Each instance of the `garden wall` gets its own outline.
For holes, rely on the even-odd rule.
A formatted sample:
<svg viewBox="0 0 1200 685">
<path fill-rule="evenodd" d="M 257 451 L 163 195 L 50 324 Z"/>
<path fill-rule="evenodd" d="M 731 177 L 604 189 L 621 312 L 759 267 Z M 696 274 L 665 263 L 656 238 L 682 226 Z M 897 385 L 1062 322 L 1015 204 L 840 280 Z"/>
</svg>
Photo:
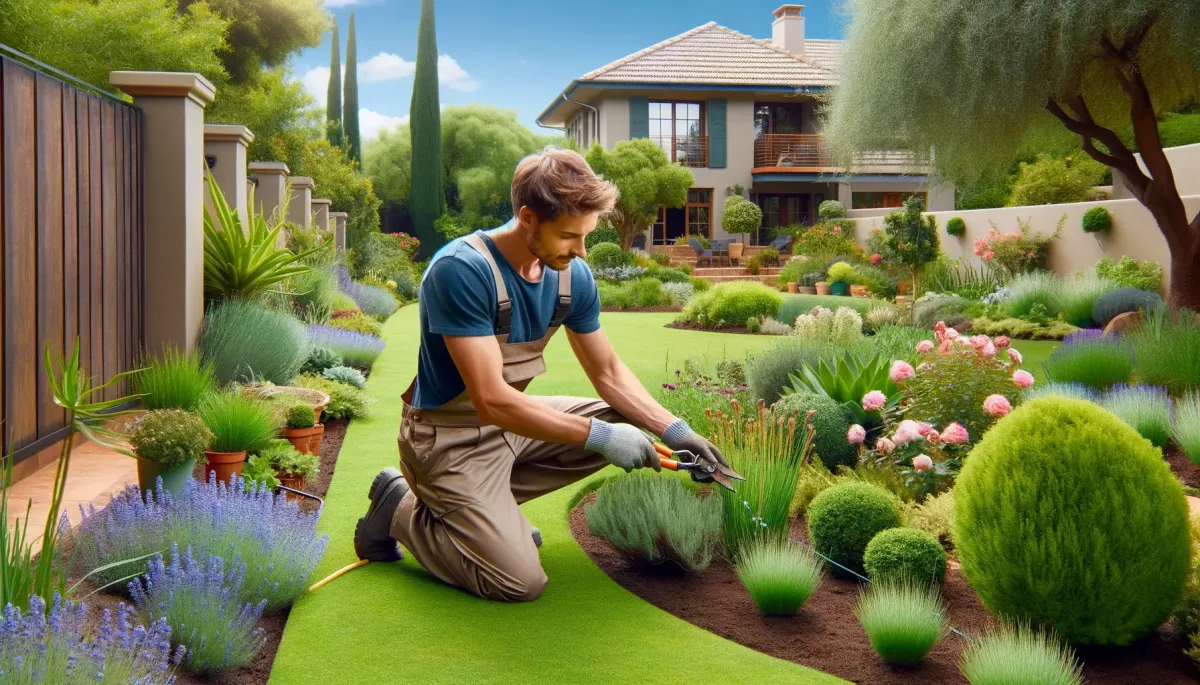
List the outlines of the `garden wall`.
<svg viewBox="0 0 1200 685">
<path fill-rule="evenodd" d="M 1200 195 L 1200 143 L 1190 145 L 1168 148 L 1164 151 L 1171 165 L 1177 188 L 1181 195 Z M 1112 198 L 1117 199 L 1133 198 L 1132 194 L 1124 184 L 1120 172 L 1114 171 L 1114 178 Z M 1139 153 L 1137 158 L 1140 165 L 1146 170 Z"/>
</svg>

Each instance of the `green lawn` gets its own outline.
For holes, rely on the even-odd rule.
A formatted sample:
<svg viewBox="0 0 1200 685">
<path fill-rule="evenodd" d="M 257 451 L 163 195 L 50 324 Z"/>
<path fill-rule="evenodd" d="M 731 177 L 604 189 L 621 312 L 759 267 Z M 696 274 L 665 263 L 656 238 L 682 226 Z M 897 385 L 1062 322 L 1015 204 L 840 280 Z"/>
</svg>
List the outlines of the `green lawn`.
<svg viewBox="0 0 1200 685">
<path fill-rule="evenodd" d="M 543 533 L 542 560 L 550 580 L 543 598 L 531 604 L 507 605 L 481 601 L 430 578 L 413 560 L 362 567 L 298 602 L 292 610 L 271 677 L 271 685 L 385 683 L 721 683 L 732 682 L 820 684 L 844 681 L 752 651 L 681 621 L 626 592 L 597 569 L 574 542 L 566 524 L 567 507 L 584 483 L 526 504 L 522 510 Z M 367 389 L 377 401 L 375 418 L 351 423 L 319 526 L 331 538 L 328 551 L 317 571 L 318 578 L 354 561 L 351 536 L 356 519 L 365 510 L 367 486 L 378 469 L 396 464 L 400 397 L 416 369 L 417 307 L 406 307 L 387 323 L 384 334 L 390 344 L 374 367 Z M 648 386 L 655 387 L 690 355 L 698 355 L 710 364 L 774 345 L 774 338 L 663 329 L 675 314 L 603 314 L 604 329 L 627 364 Z M 550 373 L 533 382 L 530 393 L 593 395 L 589 382 L 570 351 L 565 335 L 558 335 L 546 353 Z M 1034 373 L 1053 343 L 1018 343 Z"/>
</svg>

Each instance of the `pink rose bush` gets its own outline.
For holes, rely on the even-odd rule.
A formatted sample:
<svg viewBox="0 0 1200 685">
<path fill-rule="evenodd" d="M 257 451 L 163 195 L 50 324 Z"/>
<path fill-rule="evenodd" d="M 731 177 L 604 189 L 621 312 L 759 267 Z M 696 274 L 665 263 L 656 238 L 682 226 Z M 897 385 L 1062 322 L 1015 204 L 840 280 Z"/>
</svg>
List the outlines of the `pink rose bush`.
<svg viewBox="0 0 1200 685">
<path fill-rule="evenodd" d="M 966 429 L 959 423 L 955 422 L 946 426 L 941 433 L 941 440 L 943 444 L 950 445 L 959 445 L 969 442 L 969 435 Z"/>
<path fill-rule="evenodd" d="M 882 391 L 876 390 L 872 390 L 865 395 L 862 400 L 862 405 L 865 410 L 874 412 L 882 410 L 885 406 L 887 402 L 887 397 Z"/>
<path fill-rule="evenodd" d="M 1000 418 L 1005 416 L 1012 411 L 1012 407 L 1008 399 L 1002 395 L 998 394 L 994 394 L 987 397 L 983 404 L 984 411 L 990 416 Z"/>
<path fill-rule="evenodd" d="M 914 495 L 923 496 L 935 494 L 951 487 L 970 448 L 967 430 L 959 423 L 949 423 L 940 431 L 930 424 L 909 419 L 899 421 L 892 433 L 877 440 L 872 450 L 868 450 L 860 455 L 863 461 L 871 461 L 877 466 L 894 468 L 902 477 L 906 486 L 912 489 Z"/>
<path fill-rule="evenodd" d="M 1020 389 L 1028 388 L 1034 384 L 1034 377 L 1028 371 L 1022 370 L 1018 370 L 1013 373 L 1012 380 Z"/>
<path fill-rule="evenodd" d="M 860 445 L 865 441 L 866 435 L 866 431 L 861 425 L 855 424 L 848 428 L 847 439 L 851 444 Z"/>
<path fill-rule="evenodd" d="M 927 340 L 923 340 L 918 342 L 915 349 L 918 353 L 923 354 L 930 352 L 934 349 L 934 345 L 932 341 Z"/>
<path fill-rule="evenodd" d="M 889 375 L 893 382 L 900 383 L 911 378 L 915 375 L 915 370 L 910 364 L 902 360 L 897 360 L 892 363 Z"/>
</svg>

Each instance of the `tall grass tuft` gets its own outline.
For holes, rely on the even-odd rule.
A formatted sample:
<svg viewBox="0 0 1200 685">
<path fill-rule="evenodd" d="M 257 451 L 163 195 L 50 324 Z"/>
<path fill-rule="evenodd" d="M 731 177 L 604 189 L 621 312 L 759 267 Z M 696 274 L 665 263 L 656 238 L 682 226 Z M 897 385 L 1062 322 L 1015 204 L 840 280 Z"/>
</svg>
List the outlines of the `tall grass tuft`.
<svg viewBox="0 0 1200 685">
<path fill-rule="evenodd" d="M 1058 286 L 1054 293 L 1053 301 L 1056 310 L 1069 324 L 1085 328 L 1093 323 L 1092 313 L 1096 298 L 1119 287 L 1113 281 L 1090 274 L 1078 274 L 1071 277 L 1063 277 L 1059 279 Z"/>
<path fill-rule="evenodd" d="M 282 426 L 279 416 L 270 403 L 239 393 L 212 394 L 200 403 L 198 414 L 214 436 L 208 449 L 218 452 L 256 451 L 268 445 Z"/>
<path fill-rule="evenodd" d="M 1040 685 L 1083 685 L 1082 669 L 1072 650 L 1053 637 L 1024 625 L 1014 627 L 1008 626 L 992 630 L 974 639 L 963 652 L 959 664 L 960 670 L 971 685 L 1010 685 L 1018 683 L 1036 683 Z"/>
<path fill-rule="evenodd" d="M 1172 405 L 1171 400 L 1165 389 L 1142 385 L 1128 386 L 1115 386 L 1101 397 L 1100 405 L 1115 415 L 1160 449 L 1166 446 L 1171 434 L 1171 423 Z"/>
<path fill-rule="evenodd" d="M 1200 465 L 1200 393 L 1189 393 L 1176 402 L 1174 421 L 1172 427 L 1172 438 L 1194 464 Z"/>
<path fill-rule="evenodd" d="M 166 409 L 182 409 L 188 411 L 195 411 L 201 400 L 214 389 L 212 362 L 203 362 L 198 355 L 187 355 L 172 347 L 167 347 L 160 356 L 148 356 L 142 361 L 143 370 L 133 378 L 135 392 L 141 395 L 142 404 L 147 410 Z"/>
<path fill-rule="evenodd" d="M 1163 305 L 1148 313 L 1144 325 L 1125 335 L 1134 349 L 1138 379 L 1143 383 L 1166 387 L 1171 394 L 1177 396 L 1200 389 L 1200 323 L 1195 312 L 1185 309 L 1171 312 Z"/>
<path fill-rule="evenodd" d="M 1069 383 L 1057 382 L 1051 382 L 1032 386 L 1024 390 L 1021 395 L 1022 401 L 1026 402 L 1040 397 L 1055 396 L 1066 397 L 1096 402 L 1100 400 L 1101 394 L 1095 389 L 1085 384 L 1076 382 Z"/>
<path fill-rule="evenodd" d="M 909 581 L 889 581 L 870 585 L 860 596 L 855 613 L 873 647 L 886 664 L 901 666 L 913 666 L 918 664 L 948 630 L 945 607 L 934 588 Z"/>
<path fill-rule="evenodd" d="M 736 571 L 739 579 L 747 590 L 760 613 L 767 615 L 791 615 L 797 613 L 819 587 L 823 579 L 822 563 L 819 557 L 808 548 L 778 539 L 758 539 L 746 544 L 736 562 Z"/>
<path fill-rule="evenodd" d="M 731 416 L 720 411 L 712 417 L 713 440 L 733 469 L 747 479 L 736 484 L 736 492 L 720 490 L 723 512 L 723 534 L 725 553 L 728 558 L 737 559 L 743 546 L 760 537 L 786 539 L 790 522 L 789 509 L 796 490 L 800 468 L 811 457 L 813 434 L 810 416 L 775 417 L 760 400 L 753 415 L 743 417 L 739 403 L 733 403 Z M 802 450 L 795 452 L 794 445 L 798 425 L 804 433 Z"/>
<path fill-rule="evenodd" d="M 1105 389 L 1113 385 L 1128 382 L 1132 376 L 1134 365 L 1130 347 L 1122 341 L 1114 338 L 1093 338 L 1062 345 L 1053 351 L 1043 366 L 1048 379 L 1055 383 L 1081 383 L 1096 389 Z"/>
<path fill-rule="evenodd" d="M 222 384 L 263 380 L 285 386 L 297 373 L 308 355 L 309 346 L 304 329 L 298 320 L 281 311 L 273 310 L 252 301 L 240 299 L 228 299 L 210 307 L 206 314 L 199 336 L 198 348 L 204 361 L 213 365 L 215 378 Z"/>
<path fill-rule="evenodd" d="M 1035 305 L 1040 304 L 1044 306 L 1048 312 L 1055 312 L 1055 293 L 1059 287 L 1058 279 L 1054 274 L 1047 272 L 1033 272 L 1019 275 L 1008 284 L 1009 296 L 1004 303 L 1004 309 L 1007 316 L 1019 318 L 1029 313 Z"/>
</svg>

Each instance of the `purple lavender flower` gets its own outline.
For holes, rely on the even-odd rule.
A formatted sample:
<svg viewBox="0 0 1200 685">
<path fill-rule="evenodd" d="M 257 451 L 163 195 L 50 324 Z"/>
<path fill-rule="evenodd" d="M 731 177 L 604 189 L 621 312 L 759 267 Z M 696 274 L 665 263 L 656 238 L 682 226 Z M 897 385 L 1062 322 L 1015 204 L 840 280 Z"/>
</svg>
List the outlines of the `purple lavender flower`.
<svg viewBox="0 0 1200 685">
<path fill-rule="evenodd" d="M 1103 329 L 1095 328 L 1090 328 L 1086 329 L 1081 329 L 1062 338 L 1062 345 L 1068 345 L 1100 339 L 1103 333 Z"/>
<path fill-rule="evenodd" d="M 386 346 L 379 337 L 311 323 L 308 327 L 308 335 L 313 345 L 328 348 L 343 358 L 344 365 L 366 368 L 370 366 Z"/>
<path fill-rule="evenodd" d="M 340 267 L 336 270 L 340 289 L 352 298 L 363 312 L 366 315 L 384 319 L 392 314 L 399 306 L 394 296 L 386 289 L 352 280 L 344 267 Z"/>
<path fill-rule="evenodd" d="M 256 626 L 266 605 L 265 598 L 256 604 L 239 601 L 246 568 L 237 555 L 228 566 L 219 556 L 210 556 L 202 563 L 195 559 L 190 548 L 181 556 L 177 545 L 173 545 L 170 565 L 165 564 L 161 555 L 153 558 L 148 573 L 130 583 L 130 593 L 140 610 L 152 619 L 166 622 L 173 631 L 177 642 L 186 648 L 185 663 L 190 670 L 199 673 L 248 665 L 261 648 L 265 640 L 262 629 Z"/>
</svg>

